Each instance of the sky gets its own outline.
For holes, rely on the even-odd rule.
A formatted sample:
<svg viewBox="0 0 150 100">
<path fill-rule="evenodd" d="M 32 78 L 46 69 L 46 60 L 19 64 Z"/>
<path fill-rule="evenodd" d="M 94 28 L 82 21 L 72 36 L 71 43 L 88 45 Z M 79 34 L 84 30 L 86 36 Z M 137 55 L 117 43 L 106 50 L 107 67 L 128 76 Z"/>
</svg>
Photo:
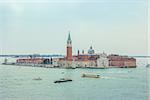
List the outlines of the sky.
<svg viewBox="0 0 150 100">
<path fill-rule="evenodd" d="M 148 46 L 150 35 L 148 35 L 148 17 L 149 19 L 148 10 L 148 6 L 149 4 L 147 0 L 60 0 L 62 1 L 56 0 L 0 0 L 0 47 L 1 51 L 0 54 L 61 54 L 66 55 L 66 46 L 69 30 L 71 33 L 72 44 L 73 50 L 73 54 L 77 54 L 77 50 L 88 52 L 87 51 L 92 45 L 96 53 L 100 53 L 104 51 L 109 54 L 133 55 L 148 55 L 148 51 L 150 51 L 150 47 Z"/>
</svg>

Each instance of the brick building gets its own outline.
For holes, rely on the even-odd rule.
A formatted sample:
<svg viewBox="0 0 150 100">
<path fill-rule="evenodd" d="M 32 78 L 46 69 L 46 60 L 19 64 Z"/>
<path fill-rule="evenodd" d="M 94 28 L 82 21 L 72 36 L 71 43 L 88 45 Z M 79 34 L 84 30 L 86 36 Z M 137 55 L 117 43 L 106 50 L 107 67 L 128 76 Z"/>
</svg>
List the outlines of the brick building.
<svg viewBox="0 0 150 100">
<path fill-rule="evenodd" d="M 109 62 L 109 66 L 119 67 L 123 68 L 121 67 L 125 68 L 123 67 L 130 68 L 135 68 L 136 66 L 136 59 L 131 57 L 131 58 L 127 56 L 123 56 L 111 54 L 111 55 L 108 56 Z"/>
</svg>

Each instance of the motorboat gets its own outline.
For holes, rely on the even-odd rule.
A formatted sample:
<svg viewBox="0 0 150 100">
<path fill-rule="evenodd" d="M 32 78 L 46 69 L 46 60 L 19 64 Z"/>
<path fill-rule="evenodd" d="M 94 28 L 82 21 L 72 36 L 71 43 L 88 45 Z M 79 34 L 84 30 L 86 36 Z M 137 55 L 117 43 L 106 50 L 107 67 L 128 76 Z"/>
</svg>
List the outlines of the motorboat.
<svg viewBox="0 0 150 100">
<path fill-rule="evenodd" d="M 100 75 L 88 74 L 82 74 L 83 79 L 84 77 L 91 78 L 100 78 Z"/>
<path fill-rule="evenodd" d="M 69 82 L 73 80 L 71 79 L 65 78 L 62 78 L 60 79 L 53 82 L 56 83 Z"/>
</svg>

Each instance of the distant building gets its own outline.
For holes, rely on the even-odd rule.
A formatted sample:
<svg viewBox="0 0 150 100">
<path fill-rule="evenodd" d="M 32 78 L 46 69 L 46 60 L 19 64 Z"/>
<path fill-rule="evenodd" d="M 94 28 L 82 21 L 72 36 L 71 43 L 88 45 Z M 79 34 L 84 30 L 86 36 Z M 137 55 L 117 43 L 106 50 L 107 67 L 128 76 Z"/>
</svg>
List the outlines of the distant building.
<svg viewBox="0 0 150 100">
<path fill-rule="evenodd" d="M 94 49 L 93 49 L 91 45 L 90 48 L 86 54 L 83 49 L 81 54 L 79 50 L 78 49 L 77 55 L 73 55 L 72 52 L 72 42 L 70 34 L 70 32 L 69 32 L 67 41 L 66 50 L 66 56 L 64 57 L 50 58 L 52 59 L 46 58 L 37 58 L 35 54 L 32 58 L 32 56 L 29 58 L 25 58 L 17 59 L 17 64 L 48 64 L 54 67 L 67 68 L 72 68 L 76 67 L 83 68 L 107 68 L 111 67 L 126 68 L 135 68 L 136 66 L 136 59 L 128 57 L 129 56 L 112 55 L 107 56 L 107 54 L 103 52 L 104 53 L 96 54 Z"/>
<path fill-rule="evenodd" d="M 97 67 L 102 68 L 108 68 L 109 65 L 109 61 L 107 57 L 107 54 L 103 52 L 104 53 L 100 54 L 98 59 L 97 60 Z"/>
<path fill-rule="evenodd" d="M 128 68 L 135 68 L 136 66 L 136 59 L 135 58 L 131 58 L 127 56 L 123 56 L 112 54 L 108 56 L 109 62 L 109 66 L 117 67 Z"/>
<path fill-rule="evenodd" d="M 72 42 L 70 34 L 70 31 L 69 33 L 67 43 L 67 53 L 65 58 L 60 58 L 58 62 L 57 63 L 59 67 L 61 67 L 70 68 L 76 66 L 74 67 L 90 68 L 103 68 L 108 67 L 109 63 L 109 61 L 107 57 L 107 54 L 104 53 L 100 54 L 95 54 L 95 52 L 93 48 L 92 49 L 92 45 L 86 54 L 83 49 L 81 55 L 79 50 L 78 49 L 77 55 L 72 55 Z"/>
<path fill-rule="evenodd" d="M 74 66 L 77 67 L 88 68 L 86 67 L 95 68 L 101 68 L 118 67 L 136 67 L 136 59 L 127 57 L 127 56 L 111 55 L 107 56 L 107 54 L 103 52 L 104 53 L 98 54 L 96 54 L 93 48 L 92 49 L 92 45 L 88 51 L 88 53 L 85 53 L 83 49 L 81 55 L 79 50 L 78 49 L 77 55 L 72 55 L 72 42 L 71 37 L 69 32 L 67 43 L 67 54 L 65 58 L 60 58 L 58 62 L 58 66 L 61 67 L 63 67 L 70 68 Z"/>
<path fill-rule="evenodd" d="M 22 59 L 17 59 L 16 63 L 19 64 L 51 64 L 50 59 L 40 58 L 20 58 Z"/>
</svg>

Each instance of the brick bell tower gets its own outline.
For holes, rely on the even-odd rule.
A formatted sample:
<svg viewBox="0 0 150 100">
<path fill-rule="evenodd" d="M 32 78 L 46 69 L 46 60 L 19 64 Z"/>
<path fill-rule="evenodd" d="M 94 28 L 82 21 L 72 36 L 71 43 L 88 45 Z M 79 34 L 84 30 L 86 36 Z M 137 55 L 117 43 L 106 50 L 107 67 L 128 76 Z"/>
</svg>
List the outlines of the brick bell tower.
<svg viewBox="0 0 150 100">
<path fill-rule="evenodd" d="M 69 33 L 67 43 L 67 55 L 66 60 L 71 61 L 72 61 L 72 42 L 70 34 L 70 31 Z"/>
</svg>

